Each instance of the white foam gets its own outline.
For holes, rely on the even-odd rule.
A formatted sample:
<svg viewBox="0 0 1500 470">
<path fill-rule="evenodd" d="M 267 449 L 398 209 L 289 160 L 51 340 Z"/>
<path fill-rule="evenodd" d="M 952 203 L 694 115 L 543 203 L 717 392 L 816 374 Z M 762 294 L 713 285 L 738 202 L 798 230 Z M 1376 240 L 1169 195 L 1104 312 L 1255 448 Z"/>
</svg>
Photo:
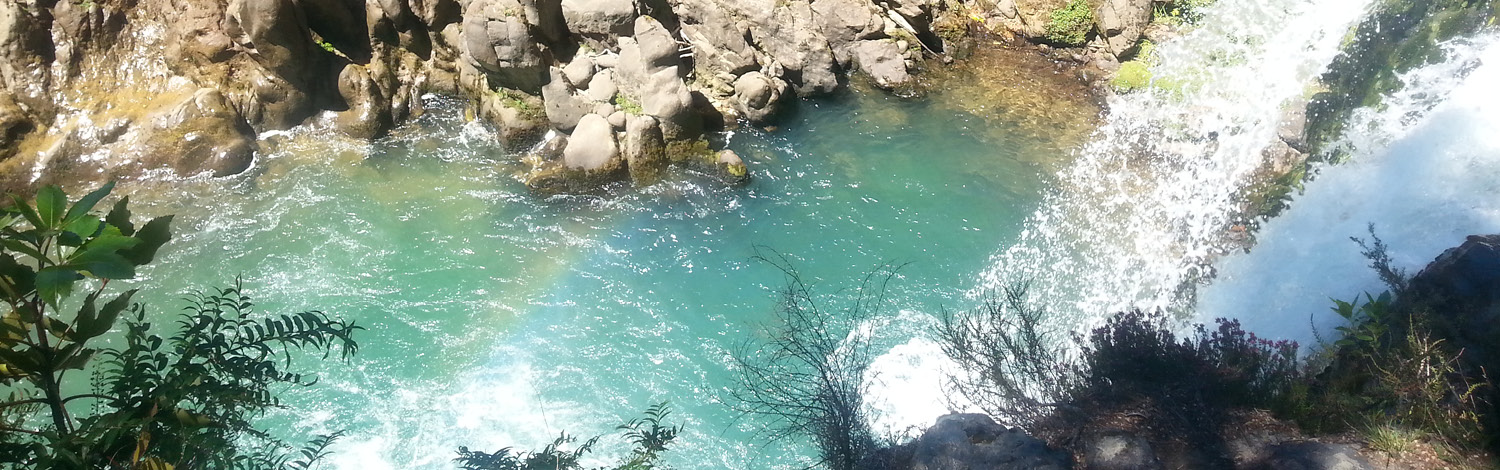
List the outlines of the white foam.
<svg viewBox="0 0 1500 470">
<path fill-rule="evenodd" d="M 1327 337 L 1341 319 L 1330 312 L 1331 298 L 1349 300 L 1366 292 L 1377 294 L 1386 289 L 1350 237 L 1370 238 L 1365 226 L 1373 222 L 1396 266 L 1414 274 L 1445 249 L 1462 243 L 1466 235 L 1500 231 L 1500 102 L 1500 47 L 1493 35 L 1447 44 L 1449 60 L 1403 75 L 1404 89 L 1384 100 L 1382 110 L 1362 109 L 1350 120 L 1344 145 L 1351 153 L 1351 162 L 1324 167 L 1285 213 L 1265 224 L 1258 235 L 1259 243 L 1249 254 L 1223 259 L 1216 282 L 1201 290 L 1199 309 L 1203 318 L 1234 317 L 1261 336 L 1296 340 L 1306 345 L 1314 341 L 1309 320 Z"/>
</svg>

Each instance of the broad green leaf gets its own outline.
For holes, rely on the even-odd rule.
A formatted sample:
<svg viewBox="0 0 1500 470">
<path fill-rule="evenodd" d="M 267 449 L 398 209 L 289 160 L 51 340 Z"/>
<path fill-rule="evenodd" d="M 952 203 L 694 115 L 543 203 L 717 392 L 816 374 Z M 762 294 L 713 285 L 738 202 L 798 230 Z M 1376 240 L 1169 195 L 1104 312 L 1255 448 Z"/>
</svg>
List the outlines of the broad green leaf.
<svg viewBox="0 0 1500 470">
<path fill-rule="evenodd" d="M 79 278 L 79 273 L 71 266 L 51 266 L 43 269 L 37 273 L 36 280 L 37 292 L 45 303 L 57 309 L 59 301 L 71 294 L 75 283 Z"/>
<path fill-rule="evenodd" d="M 95 236 L 100 234 L 103 227 L 102 221 L 93 215 L 86 214 L 78 218 L 74 219 L 63 228 L 68 233 L 72 233 L 84 239 Z"/>
<path fill-rule="evenodd" d="M 78 336 L 83 339 L 87 339 L 101 335 L 111 329 L 119 316 L 130 304 L 130 299 L 138 290 L 132 289 L 121 294 L 104 305 L 99 310 L 96 317 L 86 326 L 80 318 L 78 322 Z"/>
<path fill-rule="evenodd" d="M 46 329 L 54 336 L 61 339 L 67 339 L 71 341 L 71 325 L 58 319 L 49 317 L 46 320 Z"/>
<path fill-rule="evenodd" d="M 86 259 L 80 259 L 68 265 L 81 271 L 85 271 L 95 277 L 107 279 L 129 279 L 135 277 L 135 264 L 120 254 L 112 253 L 105 253 L 91 256 Z"/>
<path fill-rule="evenodd" d="M 103 258 L 108 255 L 117 254 L 122 250 L 133 248 L 141 243 L 139 239 L 127 236 L 110 234 L 101 234 L 89 242 L 68 258 L 67 262 L 72 263 L 84 262 Z"/>
<path fill-rule="evenodd" d="M 39 190 L 36 199 L 37 206 L 36 211 L 43 225 L 38 227 L 48 231 L 60 228 L 67 206 L 67 200 L 66 195 L 60 187 L 53 185 L 49 185 Z"/>
<path fill-rule="evenodd" d="M 81 341 L 97 335 L 85 335 L 86 330 L 90 332 L 97 326 L 97 313 L 96 302 L 100 291 L 96 291 L 86 296 L 75 317 L 74 322 L 76 329 L 75 341 Z"/>
<path fill-rule="evenodd" d="M 153 260 L 158 249 L 171 239 L 170 226 L 173 216 L 169 215 L 152 219 L 133 235 L 141 240 L 141 244 L 127 250 L 123 250 L 119 253 L 128 260 L 138 266 L 148 264 Z"/>
<path fill-rule="evenodd" d="M 97 204 L 101 200 L 111 192 L 116 183 L 112 181 L 83 197 L 70 208 L 68 210 L 64 218 L 64 223 L 68 224 L 88 214 Z"/>
<path fill-rule="evenodd" d="M 11 195 L 15 208 L 19 210 L 22 216 L 34 227 L 40 229 L 44 229 L 44 223 L 36 211 L 29 202 L 15 195 Z"/>
<path fill-rule="evenodd" d="M 0 244 L 6 248 L 30 256 L 35 259 L 42 260 L 48 258 L 33 246 L 24 242 L 6 238 L 8 239 L 0 239 Z"/>
<path fill-rule="evenodd" d="M 129 236 L 134 234 L 135 231 L 134 226 L 130 219 L 131 213 L 128 208 L 129 197 L 127 195 L 117 202 L 105 218 L 105 222 L 109 225 L 117 228 L 121 234 Z"/>
<path fill-rule="evenodd" d="M 20 301 L 19 297 L 24 296 L 35 289 L 35 272 L 31 267 L 21 264 L 12 256 L 8 253 L 0 253 L 0 277 L 9 288 L 9 293 L 4 289 L 0 289 L 0 298 L 7 298 L 13 295 L 18 297 L 10 300 Z"/>
<path fill-rule="evenodd" d="M 24 218 L 19 211 L 11 212 L 0 215 L 0 229 L 7 228 L 12 226 Z"/>
</svg>

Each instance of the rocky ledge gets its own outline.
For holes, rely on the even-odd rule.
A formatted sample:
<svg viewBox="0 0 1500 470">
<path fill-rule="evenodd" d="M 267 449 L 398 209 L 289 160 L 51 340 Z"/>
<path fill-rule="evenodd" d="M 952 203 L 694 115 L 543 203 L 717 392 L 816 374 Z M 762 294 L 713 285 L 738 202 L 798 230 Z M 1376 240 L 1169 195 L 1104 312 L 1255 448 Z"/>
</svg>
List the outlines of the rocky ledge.
<svg viewBox="0 0 1500 470">
<path fill-rule="evenodd" d="M 1057 12 L 1072 5 L 1065 0 L 944 1 L 930 0 L 317 0 L 15 0 L 0 5 L 0 185 L 22 191 L 41 184 L 123 178 L 163 170 L 178 174 L 234 175 L 253 167 L 260 133 L 317 122 L 357 139 L 372 139 L 423 111 L 422 95 L 433 93 L 464 97 L 472 118 L 491 122 L 503 146 L 534 151 L 528 184 L 540 192 L 572 191 L 615 180 L 651 181 L 676 162 L 709 168 L 731 182 L 744 181 L 749 172 L 736 155 L 715 150 L 703 137 L 735 122 L 765 123 L 798 98 L 833 92 L 855 71 L 879 88 L 900 92 L 912 89 L 922 61 L 973 48 L 973 32 L 1054 42 Z M 1127 54 L 1151 17 L 1150 0 L 1109 0 L 1090 6 L 1093 20 L 1082 25 L 1095 54 Z"/>
</svg>

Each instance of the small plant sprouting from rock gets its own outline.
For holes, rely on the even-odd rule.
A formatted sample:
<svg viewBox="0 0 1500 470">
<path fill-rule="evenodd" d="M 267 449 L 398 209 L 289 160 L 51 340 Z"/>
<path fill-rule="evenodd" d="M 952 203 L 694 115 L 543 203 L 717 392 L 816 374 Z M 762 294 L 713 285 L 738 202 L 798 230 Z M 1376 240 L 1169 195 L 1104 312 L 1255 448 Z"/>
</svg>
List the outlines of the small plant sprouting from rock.
<svg viewBox="0 0 1500 470">
<path fill-rule="evenodd" d="M 619 110 L 628 114 L 643 115 L 644 113 L 642 106 L 635 100 L 622 94 L 617 94 L 613 100 L 614 103 Z"/>
<path fill-rule="evenodd" d="M 591 438 L 571 450 L 564 449 L 579 441 L 576 437 L 563 432 L 552 442 L 539 451 L 516 451 L 509 447 L 493 452 L 472 451 L 466 447 L 459 447 L 454 461 L 464 470 L 583 470 L 582 457 L 592 452 L 600 437 Z M 671 409 L 666 401 L 646 409 L 641 418 L 632 419 L 616 428 L 625 432 L 623 437 L 636 446 L 630 454 L 610 470 L 639 470 L 668 469 L 660 463 L 660 456 L 678 436 L 684 428 L 666 423 Z"/>
<path fill-rule="evenodd" d="M 1051 15 L 1050 21 L 1047 25 L 1045 38 L 1050 42 L 1061 46 L 1074 47 L 1081 46 L 1087 43 L 1089 34 L 1093 31 L 1094 23 L 1094 15 L 1088 0 L 1071 0 L 1067 5 L 1054 11 Z"/>
</svg>

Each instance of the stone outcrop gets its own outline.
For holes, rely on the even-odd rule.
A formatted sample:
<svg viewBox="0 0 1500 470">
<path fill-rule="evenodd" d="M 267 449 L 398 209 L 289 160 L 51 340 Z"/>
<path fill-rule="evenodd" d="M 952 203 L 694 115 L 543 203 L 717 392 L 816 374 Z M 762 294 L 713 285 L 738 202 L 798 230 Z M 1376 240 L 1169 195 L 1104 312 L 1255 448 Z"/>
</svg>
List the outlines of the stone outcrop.
<svg viewBox="0 0 1500 470">
<path fill-rule="evenodd" d="M 1062 0 L 1003 0 L 999 4 L 918 0 L 140 0 L 122 2 L 27 2 L 0 2 L 0 174 L 9 190 L 52 181 L 119 177 L 150 169 L 225 175 L 253 166 L 256 134 L 320 121 L 352 139 L 374 139 L 422 111 L 424 93 L 458 95 L 466 100 L 472 117 L 492 123 L 507 150 L 529 149 L 552 129 L 567 137 L 590 114 L 590 133 L 604 123 L 622 148 L 624 165 L 647 166 L 630 179 L 644 185 L 663 169 L 657 150 L 631 155 L 630 147 L 662 149 L 669 161 L 702 163 L 706 169 L 750 175 L 737 158 L 702 149 L 703 135 L 738 119 L 768 124 L 798 96 L 825 94 L 842 87 L 848 73 L 864 75 L 877 87 L 899 91 L 911 85 L 917 63 L 946 49 L 935 24 L 959 31 L 975 20 L 1010 22 L 1028 34 L 1045 29 L 1044 19 Z M 1133 42 L 1140 0 L 1112 0 L 1099 7 L 1108 44 Z M 181 158 L 135 158 L 180 135 L 212 135 L 223 142 L 193 143 Z M 533 174 L 554 173 L 562 158 L 537 158 Z"/>
<path fill-rule="evenodd" d="M 913 444 L 910 468 L 916 470 L 995 469 L 1062 470 L 1071 468 L 1071 460 L 1067 453 L 1050 449 L 1041 441 L 1016 428 L 1007 428 L 996 423 L 987 416 L 980 414 L 951 414 L 939 418 L 934 426 L 926 430 Z"/>
</svg>

